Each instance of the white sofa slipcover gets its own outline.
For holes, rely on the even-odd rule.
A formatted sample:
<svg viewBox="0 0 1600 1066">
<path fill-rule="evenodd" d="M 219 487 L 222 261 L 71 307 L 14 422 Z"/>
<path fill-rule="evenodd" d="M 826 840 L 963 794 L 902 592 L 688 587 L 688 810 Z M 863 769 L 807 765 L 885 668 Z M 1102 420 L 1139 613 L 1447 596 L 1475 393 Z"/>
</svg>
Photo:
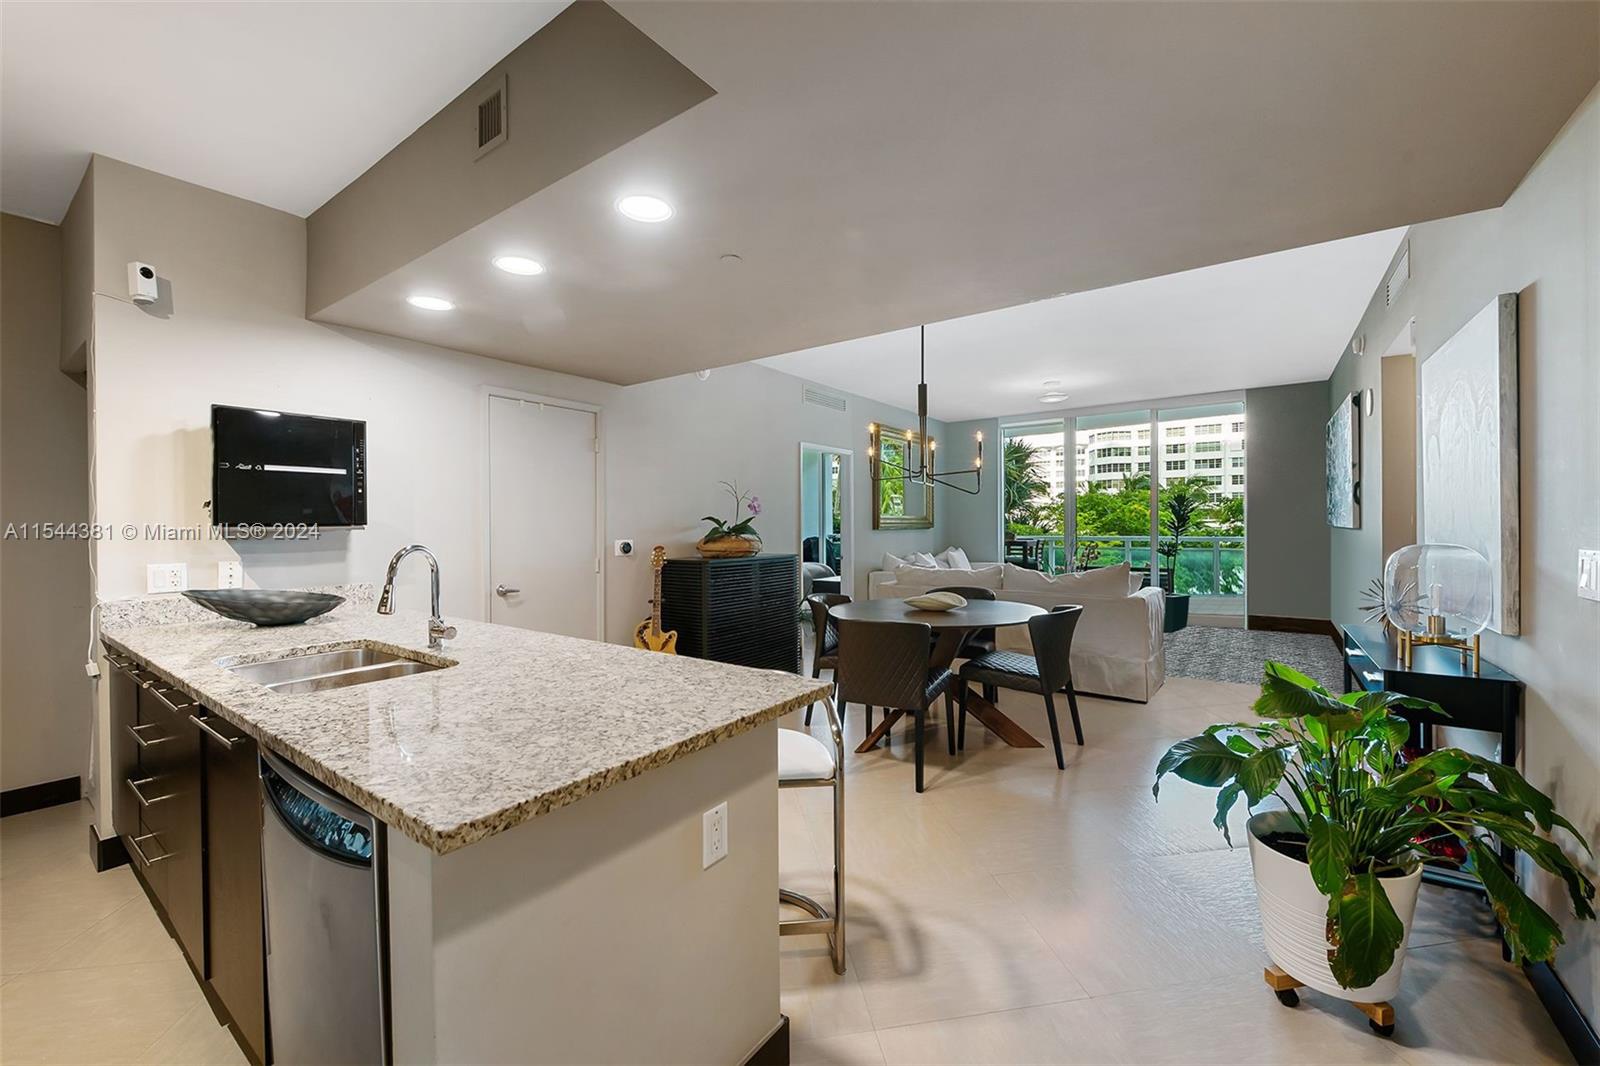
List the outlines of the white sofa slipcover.
<svg viewBox="0 0 1600 1066">
<path fill-rule="evenodd" d="M 1029 603 L 1046 609 L 1067 603 L 1085 608 L 1074 636 L 1072 659 L 1074 685 L 1079 692 L 1147 702 L 1164 682 L 1163 594 L 1156 587 L 1127 591 L 1133 582 L 1126 565 L 1055 578 L 1009 565 L 977 563 L 972 571 L 919 567 L 898 567 L 894 572 L 876 571 L 869 574 L 869 598 L 903 598 L 940 586 L 977 585 L 994 588 L 997 599 Z M 997 629 L 997 644 L 1000 649 L 1031 653 L 1030 635 L 1025 625 Z"/>
</svg>

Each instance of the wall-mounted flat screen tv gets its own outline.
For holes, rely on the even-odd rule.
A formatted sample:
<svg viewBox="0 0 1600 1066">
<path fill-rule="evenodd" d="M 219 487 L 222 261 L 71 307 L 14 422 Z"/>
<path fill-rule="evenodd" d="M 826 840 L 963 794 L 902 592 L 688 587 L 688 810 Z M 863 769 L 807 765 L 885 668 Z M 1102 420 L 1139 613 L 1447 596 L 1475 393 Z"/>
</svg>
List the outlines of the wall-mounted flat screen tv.
<svg viewBox="0 0 1600 1066">
<path fill-rule="evenodd" d="M 213 460 L 212 522 L 220 526 L 318 525 L 324 527 L 357 527 L 366 525 L 366 422 L 270 410 L 212 405 Z"/>
</svg>

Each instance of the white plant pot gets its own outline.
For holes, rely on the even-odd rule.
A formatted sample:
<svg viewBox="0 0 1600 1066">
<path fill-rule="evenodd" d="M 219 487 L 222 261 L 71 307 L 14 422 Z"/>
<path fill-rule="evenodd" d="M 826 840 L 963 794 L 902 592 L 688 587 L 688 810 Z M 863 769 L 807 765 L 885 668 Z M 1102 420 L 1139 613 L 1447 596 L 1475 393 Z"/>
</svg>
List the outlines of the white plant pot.
<svg viewBox="0 0 1600 1066">
<path fill-rule="evenodd" d="M 1266 846 L 1259 837 L 1274 832 L 1298 832 L 1292 817 L 1284 811 L 1269 811 L 1252 816 L 1246 825 L 1267 953 L 1274 964 L 1301 983 L 1325 994 L 1348 1001 L 1370 1003 L 1388 1001 L 1397 995 L 1404 956 L 1421 883 L 1421 866 L 1405 877 L 1381 878 L 1379 881 L 1406 930 L 1389 970 L 1370 986 L 1353 989 L 1342 988 L 1332 974 L 1326 956 L 1331 947 L 1326 938 L 1328 899 L 1317 887 L 1307 864 Z"/>
</svg>

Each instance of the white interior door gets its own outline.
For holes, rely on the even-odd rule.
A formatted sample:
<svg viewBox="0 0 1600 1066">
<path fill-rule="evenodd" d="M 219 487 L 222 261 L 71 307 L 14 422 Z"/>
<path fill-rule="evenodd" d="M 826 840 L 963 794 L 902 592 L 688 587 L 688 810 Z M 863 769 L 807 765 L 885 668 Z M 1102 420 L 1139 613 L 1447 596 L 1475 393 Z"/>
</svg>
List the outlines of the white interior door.
<svg viewBox="0 0 1600 1066">
<path fill-rule="evenodd" d="M 600 582 L 597 531 L 598 456 L 596 413 L 547 403 L 491 395 L 489 402 L 489 614 L 491 622 L 592 639 L 600 639 Z"/>
</svg>

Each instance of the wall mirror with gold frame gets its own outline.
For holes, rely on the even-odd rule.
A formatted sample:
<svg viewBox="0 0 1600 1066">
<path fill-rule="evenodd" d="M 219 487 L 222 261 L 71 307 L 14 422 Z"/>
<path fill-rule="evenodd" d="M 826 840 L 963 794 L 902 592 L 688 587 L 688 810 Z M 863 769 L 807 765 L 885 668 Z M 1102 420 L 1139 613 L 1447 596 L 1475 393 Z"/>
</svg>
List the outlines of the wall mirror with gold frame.
<svg viewBox="0 0 1600 1066">
<path fill-rule="evenodd" d="M 932 484 L 925 484 L 898 476 L 908 465 L 915 466 L 919 461 L 917 444 L 913 435 L 904 429 L 881 426 L 879 432 L 881 455 L 872 460 L 871 468 L 882 477 L 868 482 L 872 501 L 872 522 L 875 530 L 931 529 L 934 522 L 934 496 Z"/>
</svg>

